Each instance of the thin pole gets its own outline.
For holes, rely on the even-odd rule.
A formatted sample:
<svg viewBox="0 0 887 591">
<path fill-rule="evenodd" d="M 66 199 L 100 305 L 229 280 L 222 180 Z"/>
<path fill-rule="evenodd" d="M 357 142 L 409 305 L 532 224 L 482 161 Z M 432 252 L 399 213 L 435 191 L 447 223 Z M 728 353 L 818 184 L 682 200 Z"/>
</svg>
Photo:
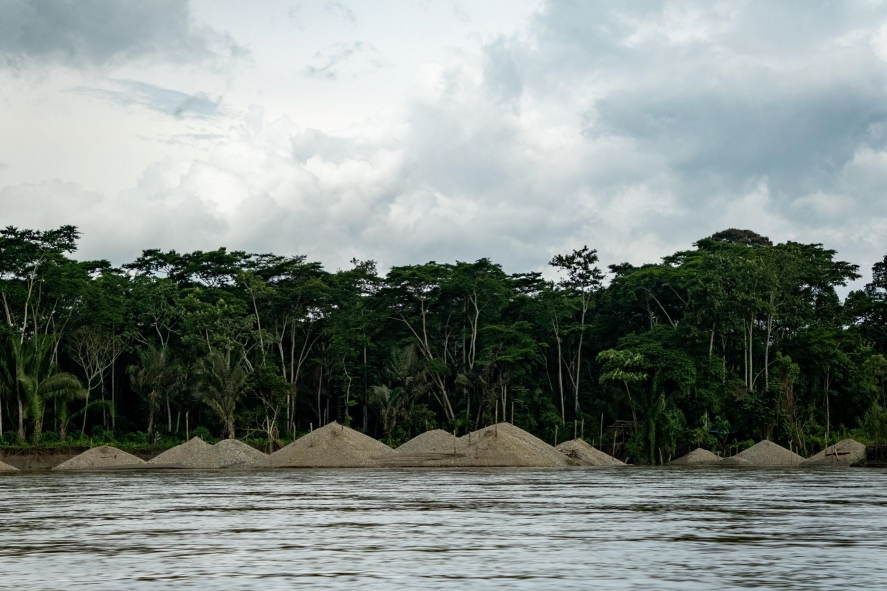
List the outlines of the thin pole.
<svg viewBox="0 0 887 591">
<path fill-rule="evenodd" d="M 558 425 L 556 425 L 555 428 L 554 443 L 554 447 L 558 446 L 557 445 L 557 439 L 558 429 Z"/>
<path fill-rule="evenodd" d="M 189 436 L 189 411 L 186 411 L 186 440 L 190 439 Z"/>
</svg>

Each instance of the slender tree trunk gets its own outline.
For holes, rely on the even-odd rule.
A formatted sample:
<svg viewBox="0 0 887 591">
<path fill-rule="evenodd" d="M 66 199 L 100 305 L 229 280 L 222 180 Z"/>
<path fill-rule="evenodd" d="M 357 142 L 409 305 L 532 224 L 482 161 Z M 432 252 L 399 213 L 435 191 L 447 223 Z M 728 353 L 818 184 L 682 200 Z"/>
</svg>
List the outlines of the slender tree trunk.
<svg viewBox="0 0 887 591">
<path fill-rule="evenodd" d="M 87 395 L 85 401 L 82 425 L 81 432 L 85 435 L 85 429 L 87 417 L 87 411 L 89 403 L 89 399 L 91 391 L 91 379 L 87 385 Z"/>
<path fill-rule="evenodd" d="M 754 383 L 753 360 L 753 325 L 754 317 L 752 316 L 750 320 L 749 327 L 749 386 L 751 390 L 754 390 Z"/>
<path fill-rule="evenodd" d="M 166 399 L 166 406 L 168 418 L 168 433 L 172 433 L 172 425 L 171 408 L 169 395 L 167 392 Z"/>
<path fill-rule="evenodd" d="M 634 430 L 637 431 L 638 427 L 638 423 L 632 397 L 630 393 L 630 389 L 628 383 L 624 382 L 629 400 L 632 413 Z"/>
<path fill-rule="evenodd" d="M 111 410 L 111 428 L 112 432 L 116 432 L 116 379 L 115 372 L 116 358 L 111 365 L 111 403 L 112 401 Z"/>
<path fill-rule="evenodd" d="M 562 422 L 565 422 L 565 406 L 562 370 L 563 363 L 562 350 L 562 345 L 560 337 L 556 337 L 557 346 L 558 380 L 559 387 Z"/>
<path fill-rule="evenodd" d="M 767 322 L 767 334 L 765 346 L 764 374 L 765 376 L 765 391 L 769 391 L 769 351 L 772 332 L 772 314 L 769 314 Z"/>
<path fill-rule="evenodd" d="M 23 417 L 23 406 L 20 395 L 21 394 L 17 393 L 18 417 L 18 431 L 17 435 L 20 440 L 24 440 L 25 436 L 24 424 Z"/>
</svg>

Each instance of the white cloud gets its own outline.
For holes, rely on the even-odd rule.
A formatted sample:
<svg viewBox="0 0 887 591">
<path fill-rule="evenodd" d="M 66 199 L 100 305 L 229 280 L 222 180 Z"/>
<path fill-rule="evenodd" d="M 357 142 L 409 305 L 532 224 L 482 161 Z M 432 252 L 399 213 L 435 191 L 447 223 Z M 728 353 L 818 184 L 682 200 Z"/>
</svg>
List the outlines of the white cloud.
<svg viewBox="0 0 887 591">
<path fill-rule="evenodd" d="M 413 69 L 408 86 L 398 87 L 386 109 L 356 125 L 308 127 L 299 108 L 279 118 L 278 111 L 231 102 L 169 88 L 193 88 L 172 83 L 128 88 L 128 96 L 112 98 L 111 109 L 129 102 L 160 113 L 184 97 L 197 97 L 212 116 L 212 126 L 152 134 L 163 141 L 190 138 L 205 149 L 154 161 L 122 193 L 101 195 L 64 182 L 17 184 L 0 191 L 5 217 L 20 225 L 79 224 L 84 231 L 83 253 L 126 261 L 143 248 L 207 249 L 223 245 L 248 250 L 306 254 L 334 268 L 354 257 L 379 259 L 383 266 L 430 260 L 473 260 L 487 255 L 513 271 L 545 268 L 552 254 L 586 244 L 601 251 L 602 262 L 650 262 L 726 227 L 746 227 L 781 241 L 823 242 L 865 269 L 883 255 L 887 210 L 887 72 L 876 50 L 887 12 L 881 5 L 819 3 L 780 5 L 764 2 L 571 3 L 552 1 L 514 32 L 494 31 Z M 343 38 L 324 46 L 331 50 L 293 64 L 288 76 L 309 88 L 329 87 L 331 104 L 369 81 L 355 82 L 354 60 L 368 47 L 391 47 L 361 29 L 365 45 Z M 339 74 L 319 83 L 303 73 L 310 68 Z M 350 23 L 347 13 L 331 3 L 329 9 Z M 354 14 L 354 28 L 361 27 L 366 17 Z M 363 96 L 355 90 L 348 104 L 361 102 Z M 51 207 L 62 195 L 69 205 Z"/>
</svg>

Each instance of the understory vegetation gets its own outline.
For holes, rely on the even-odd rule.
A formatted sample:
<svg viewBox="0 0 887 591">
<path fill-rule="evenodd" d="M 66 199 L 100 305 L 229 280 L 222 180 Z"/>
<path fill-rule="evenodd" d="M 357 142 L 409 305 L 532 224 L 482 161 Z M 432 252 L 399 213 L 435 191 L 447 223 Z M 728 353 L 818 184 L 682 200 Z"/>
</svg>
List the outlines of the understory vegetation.
<svg viewBox="0 0 887 591">
<path fill-rule="evenodd" d="M 220 250 L 184 253 L 148 249 L 136 260 L 117 269 L 107 261 L 76 261 L 78 229 L 67 226 L 46 232 L 8 227 L 0 232 L 0 443 L 11 447 L 118 443 L 122 446 L 169 446 L 189 436 L 254 440 L 273 450 L 305 432 L 335 420 L 395 445 L 434 427 L 462 434 L 498 420 L 508 420 L 551 443 L 581 436 L 611 454 L 654 465 L 699 446 L 729 454 L 765 437 L 809 455 L 850 434 L 869 443 L 887 441 L 887 256 L 873 267 L 871 283 L 841 299 L 836 289 L 859 277 L 858 266 L 836 259 L 836 252 L 818 244 L 776 243 L 745 229 L 722 231 L 658 262 L 636 267 L 626 263 L 600 270 L 596 251 L 585 247 L 551 259 L 551 273 L 507 273 L 491 260 L 398 266 L 381 275 L 373 261 L 353 260 L 350 268 L 332 272 L 305 258 Z"/>
</svg>

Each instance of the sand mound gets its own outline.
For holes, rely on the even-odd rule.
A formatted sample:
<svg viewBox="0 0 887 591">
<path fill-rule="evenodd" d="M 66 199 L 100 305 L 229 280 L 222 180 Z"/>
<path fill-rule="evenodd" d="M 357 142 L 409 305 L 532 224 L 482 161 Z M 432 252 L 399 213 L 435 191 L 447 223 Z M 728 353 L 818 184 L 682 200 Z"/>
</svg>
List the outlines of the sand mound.
<svg viewBox="0 0 887 591">
<path fill-rule="evenodd" d="M 732 457 L 747 461 L 749 465 L 756 466 L 796 466 L 803 462 L 804 458 L 768 440 L 764 440 Z"/>
<path fill-rule="evenodd" d="M 152 459 L 149 463 L 161 466 L 200 469 L 245 468 L 254 467 L 265 462 L 269 456 L 245 443 L 235 439 L 225 439 L 214 445 L 208 444 L 197 437 L 190 440 L 163 453 Z"/>
<path fill-rule="evenodd" d="M 379 459 L 395 453 L 390 447 L 370 437 L 334 422 L 317 429 L 267 457 L 263 464 L 272 467 L 329 467 L 333 468 L 356 467 L 370 467 L 379 465 Z"/>
<path fill-rule="evenodd" d="M 18 469 L 14 467 L 4 463 L 0 460 L 0 472 L 11 472 L 18 471 Z"/>
<path fill-rule="evenodd" d="M 582 439 L 577 439 L 559 444 L 556 449 L 567 456 L 586 466 L 622 466 L 626 464 L 595 448 Z"/>
<path fill-rule="evenodd" d="M 211 468 L 235 468 L 255 467 L 263 463 L 268 459 L 268 455 L 245 443 L 235 439 L 227 439 L 221 441 L 213 446 L 210 452 L 205 454 L 211 458 Z"/>
<path fill-rule="evenodd" d="M 715 454 L 707 450 L 701 448 L 697 448 L 691 452 L 668 463 L 670 465 L 712 465 L 721 463 L 721 458 Z"/>
<path fill-rule="evenodd" d="M 408 441 L 397 448 L 395 452 L 402 453 L 453 453 L 454 449 L 458 447 L 458 439 L 454 438 L 453 434 L 439 429 L 435 429 L 424 433 Z"/>
<path fill-rule="evenodd" d="M 206 455 L 212 450 L 213 446 L 205 442 L 196 436 L 185 443 L 172 448 L 160 454 L 148 462 L 150 464 L 188 468 L 201 468 Z"/>
<path fill-rule="evenodd" d="M 565 455 L 550 445 L 523 430 L 508 423 L 501 423 L 472 433 L 462 438 L 465 445 L 463 449 L 465 464 L 470 466 L 537 467 L 567 466 L 571 463 Z"/>
<path fill-rule="evenodd" d="M 850 465 L 865 458 L 865 445 L 851 439 L 845 439 L 816 454 L 803 462 L 806 465 Z"/>
<path fill-rule="evenodd" d="M 400 451 L 381 460 L 382 465 L 433 467 L 544 467 L 565 466 L 575 462 L 556 449 L 528 433 L 505 422 L 470 433 L 456 440 L 456 449 L 454 454 L 452 434 L 446 440 L 437 433 L 409 448 L 420 451 Z M 432 441 L 436 441 L 441 447 L 432 447 Z M 419 445 L 427 443 L 426 447 Z"/>
<path fill-rule="evenodd" d="M 83 470 L 126 467 L 144 465 L 145 461 L 135 456 L 113 447 L 107 446 L 100 446 L 86 451 L 57 466 L 52 469 L 59 470 Z"/>
</svg>

